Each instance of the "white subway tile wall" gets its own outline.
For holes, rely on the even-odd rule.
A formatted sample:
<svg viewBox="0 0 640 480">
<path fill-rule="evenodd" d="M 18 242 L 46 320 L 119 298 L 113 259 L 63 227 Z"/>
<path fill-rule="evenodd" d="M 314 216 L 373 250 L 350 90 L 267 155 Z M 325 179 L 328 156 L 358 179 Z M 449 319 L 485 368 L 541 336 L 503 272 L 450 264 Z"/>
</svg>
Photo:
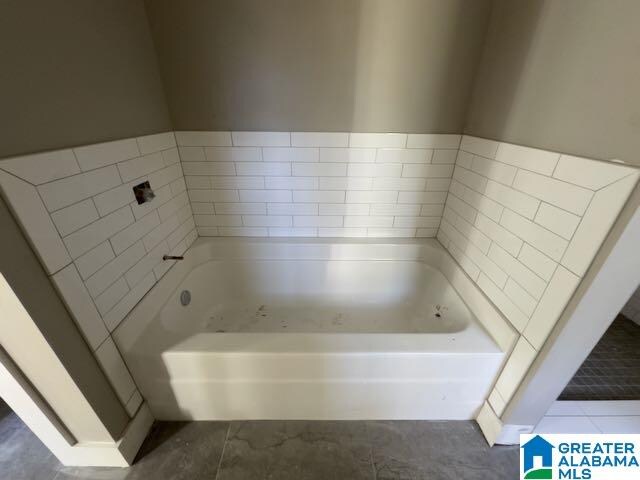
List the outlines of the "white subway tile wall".
<svg viewBox="0 0 640 480">
<path fill-rule="evenodd" d="M 66 305 L 95 354 L 123 404 L 131 414 L 135 412 L 142 400 L 110 336 L 112 331 L 174 262 L 161 260 L 164 254 L 182 255 L 197 236 L 174 134 L 170 132 L 22 157 L 0 160 L 0 184 L 9 203 L 46 268 Z M 150 202 L 138 206 L 133 193 L 132 186 L 148 180 L 157 196 Z M 224 140 L 224 136 L 192 134 L 182 137 L 183 142 L 212 144 L 215 137 Z"/>
<path fill-rule="evenodd" d="M 435 236 L 442 214 L 460 141 L 460 135 L 433 135 L 321 132 L 176 132 L 189 197 L 199 235 L 206 236 L 246 235 L 267 236 L 376 236 L 420 237 Z"/>
<path fill-rule="evenodd" d="M 437 238 L 521 335 L 490 395 L 489 402 L 498 415 L 502 413 L 563 311 L 639 178 L 638 169 L 611 162 L 603 162 L 463 135 Z"/>
</svg>

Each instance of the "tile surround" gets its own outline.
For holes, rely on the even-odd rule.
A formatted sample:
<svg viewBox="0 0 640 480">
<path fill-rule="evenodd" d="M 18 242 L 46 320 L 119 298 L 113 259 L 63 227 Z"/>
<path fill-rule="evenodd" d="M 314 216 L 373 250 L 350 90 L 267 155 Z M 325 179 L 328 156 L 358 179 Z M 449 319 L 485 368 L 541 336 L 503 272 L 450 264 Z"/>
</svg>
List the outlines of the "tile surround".
<svg viewBox="0 0 640 480">
<path fill-rule="evenodd" d="M 581 279 L 638 178 L 638 169 L 467 136 L 420 134 L 386 134 L 331 132 L 175 132 L 162 134 L 0 160 L 0 185 L 35 249 L 129 411 L 135 411 L 141 395 L 126 380 L 126 368 L 116 349 L 110 349 L 110 333 L 169 267 L 159 259 L 165 252 L 182 253 L 197 236 L 436 237 L 521 335 L 487 403 L 500 416 Z M 131 195 L 132 185 L 149 179 L 157 195 L 154 203 L 138 206 Z"/>
<path fill-rule="evenodd" d="M 499 418 L 566 306 L 639 178 L 638 169 L 611 162 L 603 162 L 463 135 L 438 235 L 440 241 L 473 280 L 521 334 L 487 402 Z"/>
<path fill-rule="evenodd" d="M 128 412 L 135 412 L 142 400 L 109 334 L 170 266 L 161 260 L 164 253 L 181 254 L 197 236 L 183 175 L 174 134 L 170 132 L 20 157 L 0 160 L 0 182 L 3 192 L 66 305 Z M 145 180 L 149 180 L 157 198 L 146 204 L 138 205 L 133 195 L 132 186 Z"/>
<path fill-rule="evenodd" d="M 225 236 L 229 234 L 266 236 L 281 236 L 287 233 L 297 236 L 389 236 L 412 237 L 435 236 L 448 190 L 460 139 L 460 135 L 433 135 L 321 132 L 176 132 L 189 196 L 200 236 Z M 380 207 L 386 207 L 385 213 L 378 213 Z"/>
</svg>

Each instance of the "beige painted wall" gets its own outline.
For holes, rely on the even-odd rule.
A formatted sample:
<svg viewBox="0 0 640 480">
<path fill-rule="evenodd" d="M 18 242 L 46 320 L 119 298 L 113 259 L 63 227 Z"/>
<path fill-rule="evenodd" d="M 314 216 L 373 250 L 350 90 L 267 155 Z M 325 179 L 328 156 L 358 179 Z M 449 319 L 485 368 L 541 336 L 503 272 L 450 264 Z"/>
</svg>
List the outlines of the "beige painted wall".
<svg viewBox="0 0 640 480">
<path fill-rule="evenodd" d="M 0 157 L 166 131 L 171 127 L 155 55 L 142 0 L 69 0 L 59 1 L 10 0 L 2 2 L 0 18 L 0 89 L 2 100 L 0 108 Z"/>
<path fill-rule="evenodd" d="M 491 6 L 490 0 L 233 0 L 185 1 L 146 0 L 146 6 L 159 58 L 175 130 L 258 130 L 359 131 L 456 133 L 462 130 L 471 85 L 481 50 Z"/>
<path fill-rule="evenodd" d="M 640 17 L 640 2 L 635 0 L 497 0 L 494 10 L 464 133 L 520 144 L 603 159 L 617 158 L 640 166 L 640 29 L 637 22 Z"/>
<path fill-rule="evenodd" d="M 147 19 L 141 0 L 76 0 L 49 2 L 11 0 L 3 3 L 0 19 L 0 87 L 4 99 L 0 114 L 0 157 L 168 130 L 171 126 L 148 25 L 150 21 L 175 129 L 326 130 L 434 132 L 461 132 L 471 90 L 492 2 L 456 0 L 221 0 L 145 0 Z M 640 3 L 635 0 L 497 0 L 466 123 L 465 133 L 587 156 L 622 159 L 640 165 L 640 99 L 636 88 L 640 81 L 640 31 L 634 22 L 640 15 Z"/>
</svg>

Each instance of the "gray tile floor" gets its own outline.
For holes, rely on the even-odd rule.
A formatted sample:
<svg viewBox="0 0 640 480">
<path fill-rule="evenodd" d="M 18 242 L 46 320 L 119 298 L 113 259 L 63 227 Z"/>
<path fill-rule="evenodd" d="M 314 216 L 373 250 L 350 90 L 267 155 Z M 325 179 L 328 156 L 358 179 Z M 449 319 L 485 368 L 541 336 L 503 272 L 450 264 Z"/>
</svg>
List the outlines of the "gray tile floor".
<svg viewBox="0 0 640 480">
<path fill-rule="evenodd" d="M 15 480 L 138 480 L 142 479 L 159 480 L 238 480 L 243 479 L 306 480 L 399 479 L 512 480 L 518 477 L 518 447 L 488 447 L 475 422 L 375 421 L 338 422 L 291 421 L 195 422 L 157 422 L 142 448 L 135 465 L 127 469 L 62 467 L 40 442 L 12 412 L 0 419 L 0 478 Z"/>
<path fill-rule="evenodd" d="M 640 326 L 620 314 L 610 326 L 558 398 L 560 400 L 640 400 Z"/>
</svg>

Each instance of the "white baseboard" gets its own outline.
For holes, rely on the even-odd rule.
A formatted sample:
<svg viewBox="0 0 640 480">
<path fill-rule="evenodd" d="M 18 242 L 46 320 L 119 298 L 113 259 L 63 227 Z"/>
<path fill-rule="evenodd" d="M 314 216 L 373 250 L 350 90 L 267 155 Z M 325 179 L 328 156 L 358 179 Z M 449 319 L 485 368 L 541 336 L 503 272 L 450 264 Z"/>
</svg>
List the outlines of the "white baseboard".
<svg viewBox="0 0 640 480">
<path fill-rule="evenodd" d="M 485 402 L 477 416 L 476 420 L 482 432 L 490 446 L 497 445 L 515 445 L 519 444 L 519 438 L 520 434 L 527 434 L 533 432 L 534 425 L 524 425 L 504 424 L 495 413 L 488 402 Z"/>
<path fill-rule="evenodd" d="M 66 466 L 128 467 L 132 464 L 138 451 L 150 429 L 154 419 L 148 407 L 145 402 L 139 409 L 136 415 L 130 422 L 122 436 L 117 442 L 107 443 L 81 443 L 61 448 L 54 452 L 60 461 Z"/>
<path fill-rule="evenodd" d="M 520 443 L 519 436 L 522 434 L 531 434 L 535 426 L 531 425 L 525 425 L 503 424 L 502 430 L 498 436 L 495 443 L 498 445 L 517 445 Z"/>
<path fill-rule="evenodd" d="M 132 463 L 154 420 L 148 405 L 143 403 L 124 431 L 120 439 L 116 441 L 77 442 L 73 435 L 67 431 L 33 389 L 9 364 L 5 356 L 0 363 L 0 390 L 3 394 L 3 399 L 30 429 L 58 459 L 64 466 L 82 466 L 127 467 Z"/>
</svg>

